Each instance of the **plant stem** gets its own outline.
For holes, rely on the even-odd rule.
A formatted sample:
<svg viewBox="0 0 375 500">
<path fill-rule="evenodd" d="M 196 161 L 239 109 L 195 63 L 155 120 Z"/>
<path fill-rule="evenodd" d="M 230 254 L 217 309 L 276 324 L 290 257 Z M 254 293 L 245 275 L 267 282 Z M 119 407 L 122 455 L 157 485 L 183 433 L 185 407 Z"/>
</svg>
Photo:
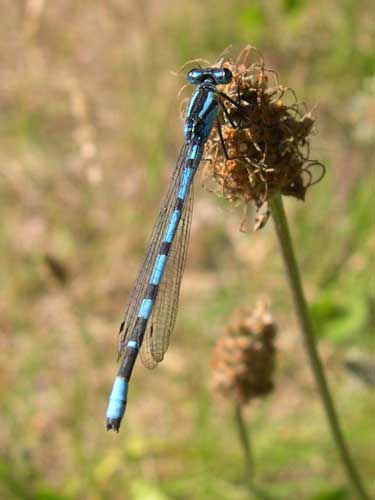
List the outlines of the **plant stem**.
<svg viewBox="0 0 375 500">
<path fill-rule="evenodd" d="M 288 225 L 281 196 L 277 195 L 270 203 L 276 231 L 282 253 L 287 275 L 292 293 L 295 309 L 302 333 L 305 346 L 316 383 L 334 440 L 339 453 L 348 478 L 360 499 L 367 500 L 371 499 L 363 484 L 358 471 L 352 459 L 341 428 L 324 372 L 322 363 L 319 356 L 315 342 L 314 331 L 312 322 L 303 290 L 299 271 L 293 248 Z"/>
<path fill-rule="evenodd" d="M 261 500 L 274 500 L 268 493 L 261 489 L 255 484 L 254 479 L 254 462 L 251 448 L 251 444 L 249 438 L 249 434 L 243 417 L 242 406 L 238 402 L 235 406 L 235 421 L 238 432 L 239 438 L 244 454 L 245 458 L 246 478 L 250 496 L 250 498 L 255 498 Z"/>
<path fill-rule="evenodd" d="M 241 445 L 242 446 L 245 458 L 246 470 L 247 479 L 252 483 L 254 475 L 254 465 L 251 448 L 248 432 L 243 418 L 242 409 L 241 405 L 237 403 L 235 406 L 235 420 Z"/>
</svg>

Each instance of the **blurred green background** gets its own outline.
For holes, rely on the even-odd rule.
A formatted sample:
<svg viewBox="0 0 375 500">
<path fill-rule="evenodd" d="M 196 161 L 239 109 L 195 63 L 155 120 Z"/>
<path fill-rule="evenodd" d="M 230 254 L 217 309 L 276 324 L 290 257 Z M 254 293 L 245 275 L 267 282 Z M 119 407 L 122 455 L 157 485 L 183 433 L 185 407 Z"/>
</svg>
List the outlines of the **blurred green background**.
<svg viewBox="0 0 375 500">
<path fill-rule="evenodd" d="M 371 2 L 348 0 L 195 1 L 191 2 L 100 0 L 6 0 L 1 3 L 0 38 L 0 285 L 0 497 L 6 499 L 248 499 L 243 473 L 243 459 L 233 424 L 231 405 L 220 402 L 209 392 L 211 349 L 237 307 L 253 305 L 260 296 L 271 300 L 273 317 L 279 326 L 276 388 L 267 399 L 250 405 L 246 412 L 254 448 L 257 482 L 276 499 L 340 500 L 353 498 L 335 452 L 301 342 L 271 221 L 260 233 L 240 233 L 243 211 L 220 201 L 202 188 L 199 175 L 196 180 L 194 218 L 177 324 L 165 361 L 153 372 L 137 364 L 131 385 L 127 415 L 119 435 L 104 432 L 104 419 L 108 396 L 116 370 L 117 333 L 127 299 L 182 140 L 182 129 L 177 92 L 186 81 L 173 73 L 188 59 L 203 58 L 213 61 L 231 44 L 235 56 L 248 42 L 262 50 L 267 65 L 278 72 L 280 83 L 294 88 L 300 100 L 316 107 L 318 133 L 312 143 L 312 156 L 327 165 L 326 179 L 309 191 L 305 204 L 288 199 L 286 203 L 306 290 L 319 336 L 319 347 L 342 422 L 355 459 L 369 487 L 374 488 L 375 467 L 374 386 L 361 373 L 375 352 L 374 329 L 370 319 L 374 301 L 370 272 L 373 203 L 370 183 L 372 122 L 375 116 L 371 79 L 374 67 Z"/>
</svg>

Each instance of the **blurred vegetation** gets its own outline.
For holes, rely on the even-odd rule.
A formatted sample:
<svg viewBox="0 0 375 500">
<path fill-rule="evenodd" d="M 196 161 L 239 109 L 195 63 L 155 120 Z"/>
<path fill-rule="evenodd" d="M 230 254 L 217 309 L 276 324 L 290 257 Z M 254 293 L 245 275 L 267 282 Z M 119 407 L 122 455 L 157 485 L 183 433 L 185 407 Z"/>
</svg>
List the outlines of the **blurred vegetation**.
<svg viewBox="0 0 375 500">
<path fill-rule="evenodd" d="M 249 406 L 247 415 L 254 445 L 257 480 L 275 499 L 344 500 L 352 498 L 336 455 L 300 340 L 271 222 L 258 234 L 239 233 L 242 211 L 219 202 L 196 183 L 194 219 L 177 325 L 166 359 L 154 372 L 137 365 L 130 390 L 128 411 L 120 435 L 104 432 L 104 417 L 116 364 L 117 331 L 127 299 L 183 136 L 177 95 L 185 77 L 172 75 L 187 59 L 204 58 L 213 61 L 232 43 L 234 56 L 248 42 L 259 47 L 268 65 L 278 72 L 280 83 L 293 87 L 300 99 L 316 107 L 318 130 L 311 155 L 327 165 L 326 179 L 310 191 L 305 203 L 290 201 L 287 205 L 299 259 L 320 342 L 320 348 L 346 436 L 369 487 L 374 487 L 375 465 L 374 393 L 374 386 L 348 367 L 348 359 L 372 363 L 375 344 L 371 311 L 374 305 L 374 286 L 369 272 L 373 218 L 370 177 L 374 106 L 370 85 L 374 66 L 370 1 L 332 0 L 309 2 L 305 0 L 173 2 L 162 1 L 6 0 L 1 4 L 0 41 L 0 217 L 1 294 L 0 299 L 0 498 L 45 499 L 107 498 L 139 500 L 248 498 L 241 454 L 232 425 L 231 408 L 221 406 L 209 392 L 210 362 L 213 344 L 237 307 L 254 304 L 259 295 L 271 298 L 273 314 L 279 324 L 277 386 L 267 401 Z"/>
</svg>

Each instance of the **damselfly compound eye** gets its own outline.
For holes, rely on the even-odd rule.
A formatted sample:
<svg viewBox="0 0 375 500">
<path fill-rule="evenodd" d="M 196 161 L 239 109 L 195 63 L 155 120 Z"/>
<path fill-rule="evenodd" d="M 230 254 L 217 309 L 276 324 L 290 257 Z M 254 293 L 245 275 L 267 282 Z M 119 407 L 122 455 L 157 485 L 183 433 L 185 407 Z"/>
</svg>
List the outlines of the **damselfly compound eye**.
<svg viewBox="0 0 375 500">
<path fill-rule="evenodd" d="M 229 69 L 224 67 L 225 68 L 222 68 L 214 69 L 212 73 L 216 83 L 220 85 L 225 85 L 230 83 L 232 79 L 232 73 Z"/>
<path fill-rule="evenodd" d="M 196 69 L 193 69 L 188 73 L 187 78 L 188 82 L 194 85 L 197 85 L 203 82 L 206 77 L 207 79 L 207 75 L 206 71 L 198 68 L 194 68 Z"/>
</svg>

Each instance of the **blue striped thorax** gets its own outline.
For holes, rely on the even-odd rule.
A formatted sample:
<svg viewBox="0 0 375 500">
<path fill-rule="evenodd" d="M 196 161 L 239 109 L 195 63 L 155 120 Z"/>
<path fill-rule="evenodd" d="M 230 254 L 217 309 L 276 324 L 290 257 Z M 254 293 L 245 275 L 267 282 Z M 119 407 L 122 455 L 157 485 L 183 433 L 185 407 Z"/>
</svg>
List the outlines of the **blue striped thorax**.
<svg viewBox="0 0 375 500">
<path fill-rule="evenodd" d="M 192 84 L 199 85 L 192 97 L 188 106 L 184 129 L 185 138 L 187 143 L 207 141 L 219 108 L 219 100 L 217 96 L 217 85 L 226 84 L 230 82 L 232 78 L 232 74 L 228 68 L 205 68 L 203 69 L 194 69 L 189 72 L 186 79 Z"/>
</svg>

